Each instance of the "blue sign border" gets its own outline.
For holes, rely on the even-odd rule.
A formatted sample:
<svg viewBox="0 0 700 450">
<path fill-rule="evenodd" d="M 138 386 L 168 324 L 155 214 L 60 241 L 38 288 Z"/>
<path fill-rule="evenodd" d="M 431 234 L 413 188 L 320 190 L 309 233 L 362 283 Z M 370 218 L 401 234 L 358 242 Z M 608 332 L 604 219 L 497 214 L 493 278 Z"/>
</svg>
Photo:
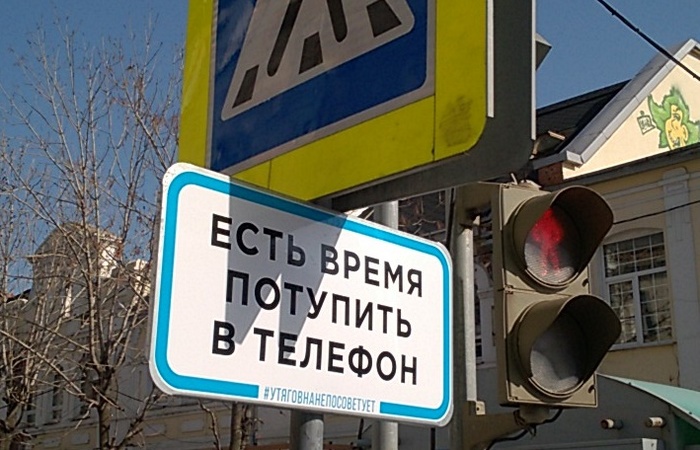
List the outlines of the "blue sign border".
<svg viewBox="0 0 700 450">
<path fill-rule="evenodd" d="M 219 67 L 224 57 L 221 53 L 224 49 L 231 51 L 231 36 L 240 23 L 245 23 L 246 33 L 252 17 L 255 0 L 218 0 L 217 12 L 219 19 L 216 27 L 212 127 L 209 166 L 212 170 L 223 171 L 235 165 L 372 108 L 420 89 L 428 79 L 428 29 L 428 0 L 406 0 L 414 16 L 414 27 L 410 32 L 380 47 L 338 66 L 225 121 L 221 119 L 221 112 L 240 54 L 244 39 L 237 43 L 238 47 L 229 61 Z M 222 39 L 229 39 L 225 47 Z"/>
<path fill-rule="evenodd" d="M 426 421 L 438 421 L 449 413 L 451 405 L 451 307 L 451 265 L 439 248 L 426 242 L 412 239 L 405 235 L 392 233 L 384 229 L 376 228 L 347 216 L 335 214 L 280 197 L 231 181 L 208 176 L 195 171 L 185 171 L 176 174 L 167 186 L 165 209 L 159 271 L 157 306 L 157 323 L 152 325 L 155 329 L 154 358 L 155 368 L 163 382 L 175 390 L 219 396 L 230 396 L 258 401 L 259 395 L 259 385 L 241 383 L 180 375 L 170 367 L 167 357 L 173 283 L 173 272 L 179 199 L 179 195 L 186 186 L 193 185 L 238 198 L 314 221 L 388 242 L 436 257 L 443 267 L 443 327 L 445 331 L 443 337 L 444 360 L 443 373 L 443 401 L 436 409 L 380 401 L 380 413 L 400 418 L 419 419 Z M 179 164 L 174 167 L 187 165 Z"/>
</svg>

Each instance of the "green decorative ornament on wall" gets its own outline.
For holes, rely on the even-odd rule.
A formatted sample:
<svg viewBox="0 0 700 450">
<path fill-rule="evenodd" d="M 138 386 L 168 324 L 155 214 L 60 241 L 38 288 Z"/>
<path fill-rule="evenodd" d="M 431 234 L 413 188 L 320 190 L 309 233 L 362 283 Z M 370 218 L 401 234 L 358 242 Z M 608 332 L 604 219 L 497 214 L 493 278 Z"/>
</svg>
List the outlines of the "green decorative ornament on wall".
<svg viewBox="0 0 700 450">
<path fill-rule="evenodd" d="M 690 121 L 690 109 L 683 97 L 681 91 L 677 87 L 673 87 L 668 94 L 664 96 L 660 104 L 655 103 L 651 94 L 647 97 L 650 114 L 656 127 L 659 131 L 659 148 L 677 149 L 695 143 L 700 142 L 700 121 Z"/>
</svg>

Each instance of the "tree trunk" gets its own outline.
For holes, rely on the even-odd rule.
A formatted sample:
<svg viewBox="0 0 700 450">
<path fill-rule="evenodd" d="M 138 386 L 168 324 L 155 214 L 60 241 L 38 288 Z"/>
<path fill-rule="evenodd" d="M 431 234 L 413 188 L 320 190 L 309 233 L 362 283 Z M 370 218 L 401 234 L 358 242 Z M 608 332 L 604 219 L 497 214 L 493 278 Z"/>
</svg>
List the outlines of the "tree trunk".
<svg viewBox="0 0 700 450">
<path fill-rule="evenodd" d="M 229 446 L 229 450 L 245 450 L 249 433 L 250 423 L 247 416 L 249 405 L 238 403 L 234 403 L 231 419 L 231 426 L 232 432 L 231 441 Z"/>
<path fill-rule="evenodd" d="M 111 449 L 110 436 L 111 406 L 106 402 L 100 402 L 97 408 L 98 414 L 98 438 L 99 448 L 105 450 Z"/>
<path fill-rule="evenodd" d="M 0 450 L 11 450 L 17 446 L 12 444 L 15 444 L 21 442 L 21 437 L 18 432 L 23 412 L 23 408 L 17 403 L 11 402 L 7 407 L 6 419 L 0 421 Z"/>
<path fill-rule="evenodd" d="M 3 433 L 0 437 L 0 450 L 11 450 L 13 435 L 9 433 Z"/>
</svg>

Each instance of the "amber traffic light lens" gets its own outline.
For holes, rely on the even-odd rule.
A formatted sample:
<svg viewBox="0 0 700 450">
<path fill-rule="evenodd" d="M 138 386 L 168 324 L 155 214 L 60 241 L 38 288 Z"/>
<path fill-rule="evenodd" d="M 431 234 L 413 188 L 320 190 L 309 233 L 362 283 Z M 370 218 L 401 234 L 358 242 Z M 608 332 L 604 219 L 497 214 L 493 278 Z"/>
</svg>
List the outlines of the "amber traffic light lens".
<svg viewBox="0 0 700 450">
<path fill-rule="evenodd" d="M 577 276 L 581 261 L 580 243 L 581 239 L 579 232 L 574 222 L 562 208 L 552 206 L 545 211 L 530 230 L 525 239 L 524 252 L 524 257 L 528 272 L 534 277 L 543 283 L 550 285 L 563 285 Z"/>
</svg>

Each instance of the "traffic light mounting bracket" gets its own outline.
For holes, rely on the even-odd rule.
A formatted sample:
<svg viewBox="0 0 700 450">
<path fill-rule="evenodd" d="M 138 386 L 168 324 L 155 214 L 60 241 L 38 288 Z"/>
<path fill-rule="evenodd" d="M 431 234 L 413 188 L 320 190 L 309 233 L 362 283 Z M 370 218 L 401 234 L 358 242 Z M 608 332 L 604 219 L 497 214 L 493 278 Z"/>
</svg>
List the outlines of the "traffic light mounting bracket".
<svg viewBox="0 0 700 450">
<path fill-rule="evenodd" d="M 464 402 L 463 409 L 463 441 L 465 450 L 484 450 L 496 439 L 507 436 L 522 430 L 527 430 L 534 432 L 535 427 L 548 421 L 550 416 L 550 408 L 534 405 L 521 405 L 519 409 L 509 413 L 487 414 L 483 402 Z"/>
</svg>

